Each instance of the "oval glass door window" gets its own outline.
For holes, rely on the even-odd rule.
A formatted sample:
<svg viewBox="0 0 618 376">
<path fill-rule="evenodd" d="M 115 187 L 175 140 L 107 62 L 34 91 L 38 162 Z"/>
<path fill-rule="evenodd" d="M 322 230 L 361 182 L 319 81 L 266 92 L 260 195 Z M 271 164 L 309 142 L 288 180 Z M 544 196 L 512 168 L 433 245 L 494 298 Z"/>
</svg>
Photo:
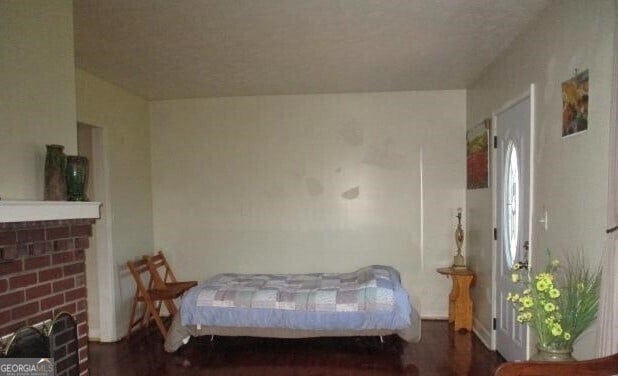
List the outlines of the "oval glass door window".
<svg viewBox="0 0 618 376">
<path fill-rule="evenodd" d="M 506 218 L 504 222 L 506 226 L 505 238 L 505 244 L 506 260 L 509 267 L 513 267 L 517 253 L 518 244 L 519 216 L 520 187 L 519 162 L 517 149 L 513 143 L 509 143 L 506 156 L 506 163 L 505 202 L 507 206 L 505 213 Z"/>
</svg>

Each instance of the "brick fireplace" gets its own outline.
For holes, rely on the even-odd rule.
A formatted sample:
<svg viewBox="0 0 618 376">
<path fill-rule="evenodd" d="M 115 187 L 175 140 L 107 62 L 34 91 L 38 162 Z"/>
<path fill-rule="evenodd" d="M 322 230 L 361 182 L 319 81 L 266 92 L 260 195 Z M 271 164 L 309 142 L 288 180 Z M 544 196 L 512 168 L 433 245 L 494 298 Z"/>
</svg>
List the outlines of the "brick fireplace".
<svg viewBox="0 0 618 376">
<path fill-rule="evenodd" d="M 49 205 L 42 204 L 40 209 L 28 206 L 26 211 L 0 201 L 0 337 L 11 333 L 24 326 L 36 324 L 49 319 L 62 312 L 66 312 L 74 316 L 77 324 L 80 370 L 80 375 L 88 375 L 88 344 L 87 299 L 85 268 L 85 253 L 89 245 L 89 239 L 92 234 L 92 225 L 98 215 L 98 203 L 89 203 L 85 215 L 79 203 L 69 203 L 51 206 L 51 215 Z M 18 221 L 10 222 L 13 218 Z M 34 210 L 35 214 L 28 214 Z"/>
</svg>

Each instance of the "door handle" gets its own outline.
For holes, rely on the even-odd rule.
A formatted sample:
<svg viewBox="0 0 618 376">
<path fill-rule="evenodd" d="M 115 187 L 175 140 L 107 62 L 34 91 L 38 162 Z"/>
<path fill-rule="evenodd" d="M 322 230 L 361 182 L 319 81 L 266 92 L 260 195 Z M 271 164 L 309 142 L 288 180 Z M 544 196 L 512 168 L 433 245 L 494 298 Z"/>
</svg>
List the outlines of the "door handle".
<svg viewBox="0 0 618 376">
<path fill-rule="evenodd" d="M 528 270 L 529 265 L 528 260 L 522 260 L 524 261 L 520 261 L 513 264 L 513 269 L 518 270 L 520 269 L 524 269 Z"/>
<path fill-rule="evenodd" d="M 524 256 L 524 260 L 517 262 L 513 265 L 513 268 L 517 270 L 520 269 L 524 269 L 528 270 L 529 266 L 528 256 L 529 246 L 529 241 L 525 241 L 523 245 L 523 249 L 525 250 Z"/>
</svg>

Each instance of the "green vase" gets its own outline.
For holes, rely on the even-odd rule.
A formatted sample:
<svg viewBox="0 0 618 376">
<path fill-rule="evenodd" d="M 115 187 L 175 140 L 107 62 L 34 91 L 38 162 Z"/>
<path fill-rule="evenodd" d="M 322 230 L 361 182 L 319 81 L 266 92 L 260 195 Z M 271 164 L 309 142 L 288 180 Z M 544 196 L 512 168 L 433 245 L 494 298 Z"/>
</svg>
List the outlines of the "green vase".
<svg viewBox="0 0 618 376">
<path fill-rule="evenodd" d="M 86 194 L 87 181 L 88 177 L 88 158 L 81 156 L 67 156 L 66 163 L 65 173 L 68 201 L 88 201 Z"/>
<path fill-rule="evenodd" d="M 571 347 L 563 349 L 553 349 L 537 343 L 537 352 L 529 360 L 536 361 L 552 361 L 556 362 L 567 361 L 575 361 L 572 355 L 573 350 Z"/>
</svg>

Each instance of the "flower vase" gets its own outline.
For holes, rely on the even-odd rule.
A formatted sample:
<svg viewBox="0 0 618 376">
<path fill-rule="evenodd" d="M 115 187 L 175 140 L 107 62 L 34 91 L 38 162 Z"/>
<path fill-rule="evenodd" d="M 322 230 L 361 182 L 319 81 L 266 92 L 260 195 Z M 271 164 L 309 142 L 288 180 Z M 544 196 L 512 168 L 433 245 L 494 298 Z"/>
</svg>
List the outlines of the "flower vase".
<svg viewBox="0 0 618 376">
<path fill-rule="evenodd" d="M 571 347 L 563 349 L 554 349 L 537 344 L 537 352 L 529 360 L 536 361 L 553 361 L 557 362 L 566 361 L 575 361 L 572 355 L 573 350 Z"/>
<path fill-rule="evenodd" d="M 66 161 L 66 157 L 63 152 L 64 146 L 60 145 L 52 144 L 50 145 L 46 145 L 46 154 L 44 172 L 45 177 L 44 184 L 44 200 L 49 201 L 66 201 L 67 197 L 66 183 L 64 174 Z"/>
<path fill-rule="evenodd" d="M 89 201 L 85 193 L 88 176 L 88 158 L 81 156 L 67 156 L 67 159 L 65 172 L 68 200 L 73 201 Z"/>
</svg>

